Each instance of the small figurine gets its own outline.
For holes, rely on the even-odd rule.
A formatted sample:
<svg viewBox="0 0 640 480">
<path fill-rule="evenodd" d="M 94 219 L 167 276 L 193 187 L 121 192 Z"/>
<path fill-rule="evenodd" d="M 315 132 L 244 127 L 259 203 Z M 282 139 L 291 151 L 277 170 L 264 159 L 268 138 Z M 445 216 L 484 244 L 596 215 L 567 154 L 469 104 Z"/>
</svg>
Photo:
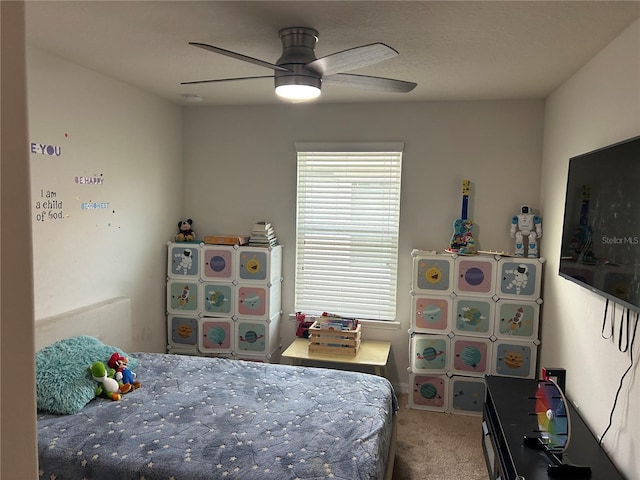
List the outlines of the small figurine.
<svg viewBox="0 0 640 480">
<path fill-rule="evenodd" d="M 179 231 L 175 238 L 175 242 L 191 242 L 195 240 L 195 233 L 192 229 L 193 222 L 190 218 L 186 220 L 182 220 L 178 222 L 178 227 Z"/>
<path fill-rule="evenodd" d="M 108 363 L 110 368 L 115 370 L 115 380 L 121 385 L 128 385 L 131 387 L 127 390 L 136 389 L 140 387 L 140 382 L 135 380 L 136 374 L 129 369 L 127 365 L 128 363 L 128 359 L 116 352 L 111 355 Z"/>
<path fill-rule="evenodd" d="M 527 205 L 521 206 L 521 213 L 512 217 L 510 232 L 511 239 L 515 237 L 515 250 L 514 257 L 525 257 L 525 246 L 523 240 L 525 236 L 528 237 L 528 242 L 526 256 L 532 258 L 538 258 L 538 247 L 537 238 L 541 238 L 542 234 L 542 225 L 540 216 L 533 214 L 531 208 Z"/>
<path fill-rule="evenodd" d="M 88 369 L 91 374 L 93 379 L 99 384 L 96 389 L 95 394 L 96 397 L 102 396 L 110 399 L 114 401 L 120 400 L 123 393 L 127 393 L 132 389 L 132 385 L 123 386 L 113 378 L 114 370 L 107 370 L 106 366 L 101 362 L 97 361 L 92 364 Z"/>
</svg>

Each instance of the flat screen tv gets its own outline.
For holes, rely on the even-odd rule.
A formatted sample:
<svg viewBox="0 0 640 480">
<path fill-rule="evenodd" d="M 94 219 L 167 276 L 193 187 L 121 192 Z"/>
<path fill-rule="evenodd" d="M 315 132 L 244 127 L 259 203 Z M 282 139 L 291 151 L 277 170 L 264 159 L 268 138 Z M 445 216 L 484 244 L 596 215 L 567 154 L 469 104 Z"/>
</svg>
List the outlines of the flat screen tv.
<svg viewBox="0 0 640 480">
<path fill-rule="evenodd" d="M 567 184 L 559 275 L 635 311 L 640 311 L 640 136 L 638 136 L 570 159 Z"/>
</svg>

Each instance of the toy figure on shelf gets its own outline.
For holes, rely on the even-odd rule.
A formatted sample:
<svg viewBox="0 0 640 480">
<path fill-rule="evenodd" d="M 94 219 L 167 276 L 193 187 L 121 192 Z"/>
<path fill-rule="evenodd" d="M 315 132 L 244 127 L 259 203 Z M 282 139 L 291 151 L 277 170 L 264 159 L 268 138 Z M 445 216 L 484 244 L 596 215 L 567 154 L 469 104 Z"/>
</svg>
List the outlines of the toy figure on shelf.
<svg viewBox="0 0 640 480">
<path fill-rule="evenodd" d="M 528 237 L 527 251 L 526 256 L 532 258 L 538 258 L 538 245 L 537 238 L 542 237 L 542 225 L 540 216 L 532 213 L 532 209 L 527 205 L 521 206 L 521 213 L 512 217 L 510 232 L 511 239 L 515 237 L 515 257 L 525 257 L 525 245 L 523 240 L 525 236 Z"/>
<path fill-rule="evenodd" d="M 178 223 L 178 227 L 179 231 L 175 238 L 175 242 L 191 242 L 195 240 L 195 233 L 192 229 L 193 222 L 191 218 L 186 220 L 180 220 Z"/>
</svg>

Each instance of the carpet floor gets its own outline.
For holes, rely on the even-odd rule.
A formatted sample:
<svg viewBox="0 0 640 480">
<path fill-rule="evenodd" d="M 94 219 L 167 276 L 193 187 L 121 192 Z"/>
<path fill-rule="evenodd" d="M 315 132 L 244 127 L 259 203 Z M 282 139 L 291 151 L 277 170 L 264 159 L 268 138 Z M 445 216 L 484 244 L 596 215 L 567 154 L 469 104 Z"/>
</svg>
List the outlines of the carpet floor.
<svg viewBox="0 0 640 480">
<path fill-rule="evenodd" d="M 397 445 L 393 476 L 393 480 L 455 480 L 459 479 L 470 480 L 488 480 L 489 478 L 482 450 L 482 421 L 480 416 L 456 415 L 408 408 L 408 394 L 398 394 L 400 408 L 398 419 Z"/>
</svg>

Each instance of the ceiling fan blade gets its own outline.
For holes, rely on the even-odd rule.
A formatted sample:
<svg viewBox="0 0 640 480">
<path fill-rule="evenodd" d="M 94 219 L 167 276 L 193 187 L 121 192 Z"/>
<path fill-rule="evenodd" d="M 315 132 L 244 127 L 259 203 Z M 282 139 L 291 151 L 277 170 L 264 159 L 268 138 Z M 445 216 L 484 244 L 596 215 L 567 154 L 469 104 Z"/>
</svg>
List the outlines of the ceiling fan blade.
<svg viewBox="0 0 640 480">
<path fill-rule="evenodd" d="M 273 79 L 274 77 L 272 74 L 267 76 L 263 76 L 241 77 L 233 78 L 217 79 L 203 80 L 195 81 L 181 82 L 181 85 L 201 84 L 208 83 L 226 82 L 229 81 L 246 80 L 257 79 L 268 78 Z"/>
<path fill-rule="evenodd" d="M 318 59 L 305 65 L 305 68 L 322 75 L 331 75 L 361 68 L 380 62 L 398 55 L 399 53 L 394 49 L 383 43 L 374 43 L 372 44 L 356 47 L 331 54 Z"/>
<path fill-rule="evenodd" d="M 251 57 L 207 44 L 195 42 L 189 42 L 189 44 L 206 50 L 240 60 L 260 66 L 272 69 L 273 70 L 289 72 L 290 70 L 286 68 L 264 61 Z"/>
<path fill-rule="evenodd" d="M 322 78 L 323 84 L 361 88 L 394 93 L 406 93 L 411 91 L 418 85 L 415 83 L 394 79 L 379 77 L 350 74 L 337 74 L 328 76 Z"/>
</svg>

